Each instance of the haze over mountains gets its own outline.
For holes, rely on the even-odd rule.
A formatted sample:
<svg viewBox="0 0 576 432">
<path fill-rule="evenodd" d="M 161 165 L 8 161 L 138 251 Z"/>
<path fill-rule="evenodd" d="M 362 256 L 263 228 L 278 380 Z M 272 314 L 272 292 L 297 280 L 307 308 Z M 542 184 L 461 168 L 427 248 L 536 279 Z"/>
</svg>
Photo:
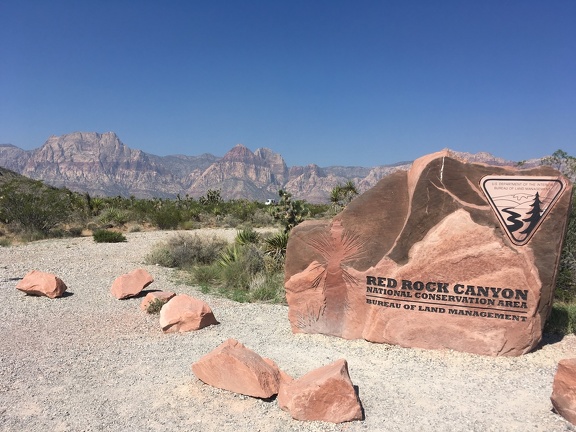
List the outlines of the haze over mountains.
<svg viewBox="0 0 576 432">
<path fill-rule="evenodd" d="M 140 198 L 188 196 L 196 198 L 205 195 L 209 189 L 220 190 L 224 199 L 264 200 L 270 198 L 277 198 L 279 189 L 285 189 L 297 199 L 303 199 L 312 203 L 327 203 L 332 189 L 338 184 L 352 180 L 361 192 L 373 186 L 384 176 L 398 169 L 407 169 L 412 162 L 402 162 L 392 165 L 383 165 L 372 167 L 321 167 L 314 165 L 288 167 L 281 155 L 266 148 L 259 148 L 253 152 L 241 144 L 236 145 L 221 158 L 208 153 L 197 156 L 178 155 L 156 156 L 124 145 L 115 133 L 76 132 L 60 136 L 51 136 L 40 148 L 33 150 L 24 150 L 10 144 L 0 144 L 0 166 L 57 187 L 66 187 L 77 192 L 87 192 L 95 196 L 134 196 Z M 458 153 L 468 160 L 498 165 L 509 165 L 514 164 L 486 153 L 470 154 Z"/>
</svg>

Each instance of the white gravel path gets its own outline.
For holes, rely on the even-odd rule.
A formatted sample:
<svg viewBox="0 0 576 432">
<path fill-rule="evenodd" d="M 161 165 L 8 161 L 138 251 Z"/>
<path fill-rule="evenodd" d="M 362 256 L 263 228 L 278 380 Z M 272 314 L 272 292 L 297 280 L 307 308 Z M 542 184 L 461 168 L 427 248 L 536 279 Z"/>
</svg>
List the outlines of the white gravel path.
<svg viewBox="0 0 576 432">
<path fill-rule="evenodd" d="M 493 358 L 449 351 L 425 351 L 317 335 L 292 334 L 287 319 L 287 306 L 238 303 L 202 294 L 196 288 L 177 283 L 174 270 L 143 264 L 144 258 L 154 245 L 173 236 L 175 232 L 142 232 L 127 234 L 128 242 L 116 244 L 96 244 L 91 237 L 40 241 L 24 245 L 0 248 L 0 292 L 3 306 L 0 316 L 0 430 L 8 431 L 354 431 L 576 431 L 569 423 L 552 411 L 550 398 L 554 373 L 559 359 L 576 357 L 576 337 L 572 335 L 559 340 L 549 336 L 537 351 L 517 358 Z M 357 386 L 366 416 L 364 421 L 339 424 L 297 421 L 278 408 L 276 400 L 264 401 L 209 387 L 195 378 L 189 366 L 228 338 L 235 338 L 264 357 L 271 358 L 293 378 L 343 357 L 347 359 L 352 382 Z M 118 301 L 108 291 L 115 277 L 144 266 L 156 279 L 149 289 L 171 290 L 201 298 L 209 303 L 221 324 L 185 334 L 162 334 L 157 317 L 139 311 L 140 298 Z M 26 296 L 14 288 L 20 278 L 32 269 L 55 273 L 67 284 L 70 295 L 59 299 Z M 197 233 L 214 233 L 233 239 L 235 230 L 202 230 Z"/>
</svg>

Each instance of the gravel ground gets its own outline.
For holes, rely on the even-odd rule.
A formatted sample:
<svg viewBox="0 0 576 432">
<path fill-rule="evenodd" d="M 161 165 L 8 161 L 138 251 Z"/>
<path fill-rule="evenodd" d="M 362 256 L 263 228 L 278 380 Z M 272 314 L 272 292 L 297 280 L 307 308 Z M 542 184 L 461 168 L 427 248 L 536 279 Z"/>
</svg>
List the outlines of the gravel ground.
<svg viewBox="0 0 576 432">
<path fill-rule="evenodd" d="M 237 303 L 203 294 L 198 289 L 178 283 L 174 270 L 143 264 L 144 258 L 154 245 L 173 236 L 175 232 L 142 232 L 127 234 L 128 242 L 117 244 L 96 244 L 91 237 L 40 241 L 24 245 L 0 248 L 0 289 L 4 306 L 0 318 L 0 431 L 434 431 L 576 431 L 569 423 L 552 411 L 550 398 L 555 370 L 559 359 L 576 357 L 576 336 L 557 339 L 547 336 L 539 350 L 517 358 L 493 358 L 449 351 L 426 351 L 317 335 L 292 334 L 287 319 L 287 306 Z M 357 385 L 366 420 L 341 424 L 296 421 L 278 407 L 276 400 L 265 401 L 206 386 L 191 373 L 191 364 L 229 338 L 235 338 L 264 357 L 272 358 L 284 371 L 296 378 L 311 370 L 345 357 L 352 381 Z M 221 324 L 185 334 L 162 334 L 157 315 L 150 316 L 139 310 L 140 298 L 118 301 L 108 292 L 115 277 L 139 267 L 145 267 L 156 279 L 149 289 L 170 290 L 202 298 L 210 305 Z M 32 269 L 55 273 L 67 284 L 69 295 L 59 299 L 26 296 L 14 288 L 20 278 Z M 233 238 L 235 230 L 205 230 L 196 232 Z"/>
</svg>

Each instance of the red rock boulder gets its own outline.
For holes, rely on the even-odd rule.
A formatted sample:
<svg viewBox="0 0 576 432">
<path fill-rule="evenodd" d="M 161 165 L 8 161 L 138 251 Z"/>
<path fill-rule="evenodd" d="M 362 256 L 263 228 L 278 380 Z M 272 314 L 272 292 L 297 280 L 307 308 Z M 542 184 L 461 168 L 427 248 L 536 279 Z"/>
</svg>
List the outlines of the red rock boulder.
<svg viewBox="0 0 576 432">
<path fill-rule="evenodd" d="M 278 393 L 281 373 L 275 363 L 262 357 L 239 342 L 233 339 L 228 339 L 214 350 L 201 358 L 191 366 L 195 376 L 205 383 L 215 387 L 254 397 L 268 398 Z"/>
<path fill-rule="evenodd" d="M 448 151 L 417 159 L 408 172 L 398 171 L 386 176 L 372 188 L 356 198 L 331 221 L 305 221 L 292 229 L 287 246 L 285 268 L 285 286 L 292 332 L 319 333 L 351 339 L 361 338 L 374 342 L 430 349 L 449 349 L 486 355 L 517 356 L 528 352 L 538 345 L 546 319 L 550 312 L 572 193 L 571 182 L 553 168 L 544 166 L 526 169 L 469 163 Z"/>
<path fill-rule="evenodd" d="M 572 359 L 564 359 L 559 362 L 557 371 L 554 378 L 552 395 L 551 396 L 551 401 L 556 412 L 576 426 L 576 358 Z"/>
<path fill-rule="evenodd" d="M 124 299 L 138 295 L 140 292 L 154 281 L 153 276 L 144 269 L 140 268 L 141 269 L 136 269 L 129 273 L 119 276 L 113 283 L 111 289 L 112 295 L 118 299 Z"/>
<path fill-rule="evenodd" d="M 27 273 L 24 277 L 16 286 L 17 289 L 24 292 L 29 295 L 38 296 L 46 296 L 50 298 L 54 298 L 61 297 L 67 289 L 67 287 L 62 280 L 53 274 L 34 270 Z"/>
<path fill-rule="evenodd" d="M 287 380 L 283 381 L 278 396 L 278 403 L 281 409 L 288 411 L 293 418 L 299 420 L 312 421 L 316 420 L 337 423 L 363 419 L 361 405 L 349 376 L 346 359 L 341 359 L 331 364 L 312 371 L 300 378 L 292 381 Z"/>
<path fill-rule="evenodd" d="M 210 307 L 203 301 L 184 294 L 174 296 L 168 303 L 166 303 L 162 308 L 160 312 L 160 325 L 164 333 L 175 332 L 184 332 L 196 330 L 218 323 Z"/>
<path fill-rule="evenodd" d="M 145 311 L 147 310 L 151 303 L 158 300 L 164 303 L 168 302 L 171 299 L 177 295 L 173 292 L 155 291 L 153 292 L 149 292 L 144 298 L 141 303 L 140 308 Z"/>
</svg>

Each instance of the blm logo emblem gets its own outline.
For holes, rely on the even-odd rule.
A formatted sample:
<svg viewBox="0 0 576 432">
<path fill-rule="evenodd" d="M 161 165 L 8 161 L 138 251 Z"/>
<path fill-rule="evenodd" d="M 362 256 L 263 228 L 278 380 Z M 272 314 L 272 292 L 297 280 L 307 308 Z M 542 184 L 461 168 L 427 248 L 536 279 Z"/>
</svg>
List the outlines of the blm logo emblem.
<svg viewBox="0 0 576 432">
<path fill-rule="evenodd" d="M 480 184 L 488 200 L 504 230 L 513 243 L 520 246 L 525 245 L 532 237 L 562 193 L 566 186 L 560 177 L 503 176 L 486 176 L 481 179 Z"/>
</svg>

